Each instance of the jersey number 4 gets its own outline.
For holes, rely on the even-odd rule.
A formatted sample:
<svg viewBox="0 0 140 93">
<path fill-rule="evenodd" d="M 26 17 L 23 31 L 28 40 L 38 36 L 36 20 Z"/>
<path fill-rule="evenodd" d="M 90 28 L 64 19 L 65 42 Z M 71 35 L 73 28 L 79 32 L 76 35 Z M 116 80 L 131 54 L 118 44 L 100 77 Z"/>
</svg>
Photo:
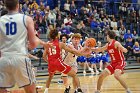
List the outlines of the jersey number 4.
<svg viewBox="0 0 140 93">
<path fill-rule="evenodd" d="M 12 23 L 7 23 L 5 24 L 6 28 L 6 35 L 15 35 L 17 32 L 17 24 L 14 22 L 10 22 Z"/>
</svg>

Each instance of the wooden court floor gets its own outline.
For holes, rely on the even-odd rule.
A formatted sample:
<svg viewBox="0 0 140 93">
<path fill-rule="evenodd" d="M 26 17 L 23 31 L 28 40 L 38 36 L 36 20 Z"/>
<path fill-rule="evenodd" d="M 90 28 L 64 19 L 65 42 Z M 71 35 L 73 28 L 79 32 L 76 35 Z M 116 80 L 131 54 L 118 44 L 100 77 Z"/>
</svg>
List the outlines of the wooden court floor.
<svg viewBox="0 0 140 93">
<path fill-rule="evenodd" d="M 125 71 L 126 73 L 122 75 L 123 78 L 132 91 L 134 93 L 140 93 L 140 69 L 136 69 L 132 70 L 129 70 Z M 94 93 L 95 89 L 96 91 L 97 80 L 99 75 L 94 75 L 90 73 L 89 73 L 85 75 L 81 74 L 78 75 L 81 83 L 81 87 L 84 92 L 85 93 Z M 112 74 L 112 76 L 107 77 L 104 82 L 102 88 L 102 92 L 100 93 L 125 93 L 124 89 L 122 87 L 115 79 Z M 55 76 L 53 80 L 52 81 L 49 91 L 49 93 L 64 93 L 64 85 L 62 84 L 58 84 L 57 81 L 60 80 L 60 76 Z M 47 76 L 42 76 L 44 77 L 37 77 L 37 85 L 39 86 L 43 86 L 43 88 L 38 90 L 38 93 L 43 93 L 45 87 L 45 83 Z M 70 93 L 74 93 L 74 91 L 72 87 L 70 92 Z M 10 92 L 13 93 L 22 93 L 20 92 Z M 69 81 L 71 82 L 71 77 Z M 16 89 L 15 87 L 14 90 Z M 72 86 L 72 84 L 70 85 Z"/>
</svg>

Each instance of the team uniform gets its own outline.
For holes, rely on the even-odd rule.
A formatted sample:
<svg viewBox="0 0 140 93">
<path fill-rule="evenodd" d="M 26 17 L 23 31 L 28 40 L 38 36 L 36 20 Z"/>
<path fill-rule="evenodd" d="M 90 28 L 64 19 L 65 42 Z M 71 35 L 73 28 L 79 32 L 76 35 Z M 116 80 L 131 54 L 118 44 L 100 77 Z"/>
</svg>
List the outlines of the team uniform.
<svg viewBox="0 0 140 93">
<path fill-rule="evenodd" d="M 75 71 L 76 72 L 77 72 L 78 66 L 77 62 L 76 59 L 77 61 L 77 56 L 71 53 L 67 52 L 65 52 L 65 54 L 63 55 L 65 55 L 63 59 L 64 60 L 64 64 L 65 63 L 72 67 Z M 75 48 L 76 49 L 73 44 L 67 44 L 67 46 L 69 46 L 73 47 L 73 50 Z M 76 50 L 80 50 L 81 48 L 81 46 L 79 44 L 77 48 L 79 48 Z"/>
<path fill-rule="evenodd" d="M 116 69 L 118 69 L 122 71 L 123 71 L 124 68 L 126 64 L 127 63 L 123 60 L 125 60 L 123 53 L 123 52 L 115 48 L 115 46 L 114 46 L 116 41 L 114 40 L 108 44 L 107 50 L 110 56 L 111 60 L 110 66 L 109 64 L 107 67 L 107 68 L 111 73 L 112 75 Z"/>
<path fill-rule="evenodd" d="M 48 55 L 48 70 L 49 74 L 53 74 L 57 71 L 61 72 L 62 73 L 67 74 L 71 69 L 71 67 L 65 63 L 64 62 L 61 56 L 61 50 L 59 46 L 59 40 L 57 39 L 54 40 L 50 42 L 53 43 L 54 48 L 49 48 Z"/>
<path fill-rule="evenodd" d="M 19 13 L 12 13 L 14 14 L 9 14 L 5 15 L 0 18 L 0 49 L 1 53 L 0 62 L 0 88 L 9 88 L 14 86 L 16 82 L 19 87 L 23 87 L 30 84 L 35 83 L 35 77 L 33 73 L 33 71 L 31 65 L 31 60 L 27 57 L 28 53 L 27 42 L 28 35 L 27 37 L 26 20 L 27 16 L 24 15 Z"/>
</svg>

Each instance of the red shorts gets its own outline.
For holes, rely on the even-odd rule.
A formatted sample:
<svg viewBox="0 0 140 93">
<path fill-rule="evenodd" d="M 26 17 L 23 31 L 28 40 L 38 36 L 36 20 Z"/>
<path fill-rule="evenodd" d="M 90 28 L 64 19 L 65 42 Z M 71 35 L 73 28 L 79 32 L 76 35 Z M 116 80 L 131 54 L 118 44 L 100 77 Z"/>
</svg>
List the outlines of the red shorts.
<svg viewBox="0 0 140 93">
<path fill-rule="evenodd" d="M 68 73 L 72 68 L 68 65 L 64 63 L 61 59 L 57 59 L 56 61 L 50 62 L 49 62 L 48 66 L 48 70 L 49 74 L 53 74 L 57 71 L 62 72 L 60 73 L 68 74 Z"/>
<path fill-rule="evenodd" d="M 120 69 L 122 72 L 122 74 L 125 66 L 126 66 L 126 62 L 124 61 L 118 61 L 114 62 L 110 62 L 112 63 L 106 67 L 111 73 L 112 74 L 114 74 L 114 72 L 116 69 Z"/>
</svg>

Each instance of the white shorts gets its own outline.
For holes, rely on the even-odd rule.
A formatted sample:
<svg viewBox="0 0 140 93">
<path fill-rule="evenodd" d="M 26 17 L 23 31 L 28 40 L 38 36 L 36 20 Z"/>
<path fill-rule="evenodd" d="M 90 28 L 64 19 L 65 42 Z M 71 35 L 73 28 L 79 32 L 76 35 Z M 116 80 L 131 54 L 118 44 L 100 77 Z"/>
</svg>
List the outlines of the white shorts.
<svg viewBox="0 0 140 93">
<path fill-rule="evenodd" d="M 78 70 L 78 66 L 77 62 L 72 62 L 72 64 L 67 64 L 72 67 L 72 68 L 77 74 Z M 61 76 L 64 77 L 69 76 L 66 74 L 62 73 Z"/>
<path fill-rule="evenodd" d="M 16 82 L 16 85 L 17 83 L 18 87 L 22 87 L 33 84 L 34 82 L 35 84 L 36 79 L 35 81 L 35 76 L 31 66 L 31 61 L 28 57 L 24 56 L 14 55 L 15 56 L 11 55 L 12 56 L 7 55 L 9 56 L 4 56 L 0 57 L 0 88 L 10 88 L 14 86 Z"/>
</svg>

